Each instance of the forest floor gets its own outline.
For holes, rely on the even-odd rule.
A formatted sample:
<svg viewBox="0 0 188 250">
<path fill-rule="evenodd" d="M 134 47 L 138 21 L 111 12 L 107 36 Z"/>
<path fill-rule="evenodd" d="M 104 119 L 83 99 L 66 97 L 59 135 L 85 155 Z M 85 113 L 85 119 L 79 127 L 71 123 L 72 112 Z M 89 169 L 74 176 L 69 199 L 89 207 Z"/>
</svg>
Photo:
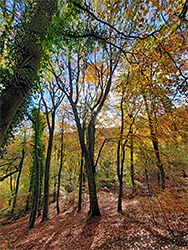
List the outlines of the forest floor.
<svg viewBox="0 0 188 250">
<path fill-rule="evenodd" d="M 29 214 L 9 224 L 5 219 L 0 219 L 0 249 L 3 250 L 15 249 L 20 250 L 38 249 L 45 250 L 61 250 L 65 249 L 67 250 L 112 249 L 129 249 L 133 250 L 140 249 L 170 249 L 174 250 L 179 249 L 188 249 L 188 222 L 186 217 L 181 214 L 175 216 L 174 221 L 171 221 L 164 217 L 157 217 L 157 212 L 152 219 L 152 213 L 147 210 L 144 202 L 137 197 L 127 196 L 123 198 L 123 213 L 117 213 L 117 194 L 102 191 L 98 193 L 100 209 L 102 216 L 94 218 L 89 222 L 87 222 L 88 215 L 87 213 L 89 205 L 87 201 L 83 202 L 82 211 L 77 211 L 75 203 L 69 202 L 65 202 L 65 200 L 61 200 L 61 213 L 57 216 L 55 203 L 50 204 L 49 214 L 50 220 L 41 223 L 41 217 L 37 218 L 35 228 L 28 230 Z M 171 232 L 171 226 L 176 223 L 176 232 Z"/>
</svg>

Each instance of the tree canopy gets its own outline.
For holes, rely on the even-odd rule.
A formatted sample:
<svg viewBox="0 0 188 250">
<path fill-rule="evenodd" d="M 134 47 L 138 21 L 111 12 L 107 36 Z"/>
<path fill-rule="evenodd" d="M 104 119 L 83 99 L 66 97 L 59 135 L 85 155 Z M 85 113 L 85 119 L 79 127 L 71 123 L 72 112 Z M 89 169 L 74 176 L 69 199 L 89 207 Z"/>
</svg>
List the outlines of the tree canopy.
<svg viewBox="0 0 188 250">
<path fill-rule="evenodd" d="M 19 215 L 30 211 L 29 229 L 34 227 L 37 214 L 42 216 L 42 222 L 49 220 L 49 202 L 56 203 L 57 211 L 59 215 L 61 198 L 66 196 L 73 200 L 78 199 L 78 210 L 81 211 L 84 194 L 89 195 L 89 205 L 88 220 L 102 215 L 98 201 L 98 193 L 102 190 L 118 193 L 117 211 L 121 213 L 124 209 L 122 205 L 125 192 L 131 192 L 131 197 L 138 196 L 148 200 L 151 211 L 155 211 L 154 199 L 158 203 L 165 226 L 174 237 L 173 227 L 170 223 L 170 214 L 176 205 L 171 204 L 169 214 L 166 206 L 166 192 L 180 192 L 179 201 L 185 213 L 187 204 L 184 198 L 187 174 L 187 162 L 188 128 L 187 123 L 188 111 L 187 96 L 188 92 L 187 59 L 187 16 L 188 2 L 181 0 L 135 0 L 131 1 L 115 0 L 61 0 L 9 0 L 0 2 L 0 34 L 1 38 L 0 47 L 1 52 L 0 71 L 0 149 L 1 154 L 0 165 L 0 180 L 2 207 L 7 213 L 15 214 L 19 208 L 18 204 L 22 198 L 25 203 L 20 208 Z M 159 196 L 165 202 L 160 204 Z M 152 214 L 154 222 L 156 215 Z"/>
</svg>

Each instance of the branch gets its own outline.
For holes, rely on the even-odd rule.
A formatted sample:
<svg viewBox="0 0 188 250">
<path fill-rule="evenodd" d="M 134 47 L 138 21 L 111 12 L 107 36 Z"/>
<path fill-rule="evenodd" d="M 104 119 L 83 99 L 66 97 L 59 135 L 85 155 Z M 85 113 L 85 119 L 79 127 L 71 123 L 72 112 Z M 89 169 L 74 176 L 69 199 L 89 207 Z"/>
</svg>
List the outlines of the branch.
<svg viewBox="0 0 188 250">
<path fill-rule="evenodd" d="M 2 181 L 12 175 L 18 172 L 19 172 L 20 169 L 18 169 L 10 173 L 5 175 L 2 177 L 0 177 L 0 181 Z"/>
<path fill-rule="evenodd" d="M 188 10 L 188 0 L 186 0 L 186 1 L 181 12 L 179 16 L 180 19 L 183 20 L 187 21 L 185 18 L 186 14 Z"/>
<path fill-rule="evenodd" d="M 105 21 L 100 19 L 92 12 L 91 12 L 87 6 L 83 6 L 78 3 L 74 1 L 71 1 L 76 7 L 84 11 L 90 15 L 96 20 L 101 23 L 113 30 L 118 34 L 122 36 L 123 37 L 128 40 L 131 39 L 135 39 L 144 40 L 148 38 L 158 32 L 162 30 L 161 29 L 165 26 L 163 24 L 159 29 L 154 31 L 149 34 L 146 35 L 142 37 L 138 35 L 136 36 L 131 35 L 127 35 L 123 32 L 122 32 L 109 23 Z"/>
<path fill-rule="evenodd" d="M 109 139 L 105 139 L 102 144 L 97 157 L 96 162 L 94 166 L 94 170 L 95 169 L 98 163 L 98 161 L 100 157 L 102 150 L 106 142 L 110 140 Z"/>
</svg>

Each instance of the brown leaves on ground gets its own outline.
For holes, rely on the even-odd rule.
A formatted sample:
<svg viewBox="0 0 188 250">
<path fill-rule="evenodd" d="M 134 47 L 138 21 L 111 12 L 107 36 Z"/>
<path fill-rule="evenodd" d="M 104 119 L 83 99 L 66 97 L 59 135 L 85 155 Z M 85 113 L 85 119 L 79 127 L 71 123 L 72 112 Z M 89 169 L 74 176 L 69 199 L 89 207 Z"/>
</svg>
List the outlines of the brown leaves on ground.
<svg viewBox="0 0 188 250">
<path fill-rule="evenodd" d="M 180 217 L 183 222 L 184 232 L 177 232 L 172 236 L 162 217 L 157 219 L 161 219 L 161 223 L 156 223 L 152 216 L 156 218 L 156 214 L 153 215 L 147 208 L 146 204 L 141 200 L 136 197 L 131 199 L 127 197 L 123 199 L 123 213 L 121 214 L 116 212 L 117 200 L 117 195 L 111 193 L 99 192 L 99 204 L 102 216 L 94 218 L 91 222 L 86 222 L 88 217 L 87 213 L 88 209 L 88 201 L 83 204 L 82 211 L 78 212 L 74 204 L 68 208 L 61 201 L 61 209 L 65 211 L 56 216 L 56 209 L 55 204 L 50 204 L 50 220 L 46 222 L 41 223 L 41 218 L 37 218 L 35 228 L 29 230 L 27 226 L 29 219 L 29 215 L 19 219 L 14 223 L 5 225 L 0 227 L 0 250 L 7 250 L 15 249 L 23 250 L 35 249 L 46 250 L 56 250 L 60 249 L 73 250 L 80 249 L 84 250 L 95 249 L 171 249 L 187 249 L 188 222 L 185 216 Z M 178 215 L 176 215 L 175 222 L 178 222 Z"/>
</svg>

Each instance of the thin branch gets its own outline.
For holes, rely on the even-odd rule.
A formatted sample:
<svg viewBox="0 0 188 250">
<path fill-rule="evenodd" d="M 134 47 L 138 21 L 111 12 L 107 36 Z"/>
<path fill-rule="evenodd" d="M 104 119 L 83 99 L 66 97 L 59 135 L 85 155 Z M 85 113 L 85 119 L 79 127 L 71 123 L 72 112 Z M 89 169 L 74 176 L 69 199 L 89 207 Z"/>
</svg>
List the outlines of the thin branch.
<svg viewBox="0 0 188 250">
<path fill-rule="evenodd" d="M 94 164 L 94 169 L 95 169 L 98 163 L 98 161 L 100 157 L 102 150 L 106 142 L 110 140 L 109 139 L 105 139 L 102 144 L 99 151 L 96 161 L 95 166 Z"/>
<path fill-rule="evenodd" d="M 12 175 L 18 172 L 19 172 L 20 169 L 16 169 L 16 170 L 7 174 L 2 177 L 0 177 L 0 181 L 2 181 Z"/>
</svg>

